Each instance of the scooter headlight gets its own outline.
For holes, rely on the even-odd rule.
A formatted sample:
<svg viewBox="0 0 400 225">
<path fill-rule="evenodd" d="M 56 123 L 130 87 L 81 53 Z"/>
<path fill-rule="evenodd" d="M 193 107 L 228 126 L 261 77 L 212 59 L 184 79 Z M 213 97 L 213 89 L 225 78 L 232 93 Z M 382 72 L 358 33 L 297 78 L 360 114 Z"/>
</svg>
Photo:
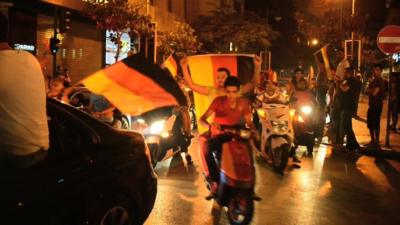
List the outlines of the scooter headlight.
<svg viewBox="0 0 400 225">
<path fill-rule="evenodd" d="M 282 132 L 286 132 L 284 131 L 288 130 L 288 121 L 271 121 L 272 127 L 274 130 L 274 131 L 279 133 Z"/>
<path fill-rule="evenodd" d="M 301 112 L 305 114 L 310 114 L 312 111 L 312 107 L 310 106 L 305 106 L 301 107 Z"/>
<path fill-rule="evenodd" d="M 157 121 L 151 124 L 150 129 L 150 134 L 159 135 L 162 133 L 165 127 L 165 120 L 160 120 L 158 121 Z"/>
<path fill-rule="evenodd" d="M 240 130 L 240 134 L 239 132 L 241 138 L 248 139 L 251 137 L 251 132 L 248 130 Z"/>
</svg>

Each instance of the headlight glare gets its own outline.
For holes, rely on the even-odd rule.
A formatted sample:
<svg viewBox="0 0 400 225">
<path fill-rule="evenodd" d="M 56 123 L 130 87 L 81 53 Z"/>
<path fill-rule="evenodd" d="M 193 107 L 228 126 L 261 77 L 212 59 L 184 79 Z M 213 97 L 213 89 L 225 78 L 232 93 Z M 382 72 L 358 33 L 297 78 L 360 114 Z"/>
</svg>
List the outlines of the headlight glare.
<svg viewBox="0 0 400 225">
<path fill-rule="evenodd" d="M 311 106 L 305 106 L 301 107 L 301 112 L 305 114 L 309 114 L 313 111 L 312 110 Z"/>
<path fill-rule="evenodd" d="M 153 134 L 158 135 L 162 133 L 165 127 L 165 120 L 159 120 L 161 121 L 157 121 L 153 123 L 152 124 L 150 127 L 150 133 Z"/>
</svg>

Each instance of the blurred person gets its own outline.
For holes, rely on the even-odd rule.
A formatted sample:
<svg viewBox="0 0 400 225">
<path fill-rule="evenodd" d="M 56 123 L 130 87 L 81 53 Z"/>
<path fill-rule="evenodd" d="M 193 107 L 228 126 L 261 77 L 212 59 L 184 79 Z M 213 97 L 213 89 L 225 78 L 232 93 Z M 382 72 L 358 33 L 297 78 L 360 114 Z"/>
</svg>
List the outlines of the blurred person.
<svg viewBox="0 0 400 225">
<path fill-rule="evenodd" d="M 367 146 L 372 147 L 380 148 L 379 140 L 380 136 L 380 122 L 383 105 L 383 103 L 385 92 L 385 82 L 383 79 L 381 74 L 383 69 L 382 65 L 376 63 L 373 67 L 373 79 L 367 88 L 366 93 L 369 97 L 369 106 L 367 114 L 367 125 L 370 132 L 371 141 Z"/>
<path fill-rule="evenodd" d="M 226 79 L 224 86 L 226 95 L 215 98 L 205 113 L 201 116 L 200 121 L 204 126 L 210 127 L 210 138 L 208 141 L 208 148 L 201 149 L 201 154 L 204 164 L 207 174 L 206 178 L 211 185 L 211 191 L 214 195 L 218 189 L 219 177 L 218 170 L 212 152 L 216 152 L 220 154 L 223 143 L 229 141 L 231 137 L 226 135 L 220 134 L 220 125 L 226 125 L 231 126 L 241 124 L 243 120 L 251 129 L 254 134 L 258 134 L 251 119 L 252 115 L 250 110 L 250 106 L 246 99 L 242 97 L 239 97 L 239 92 L 240 84 L 238 78 L 233 76 Z M 214 114 L 213 122 L 208 122 L 207 119 Z"/>
<path fill-rule="evenodd" d="M 215 79 L 216 87 L 212 86 L 214 84 L 210 84 L 210 86 L 205 86 L 195 83 L 192 79 L 189 72 L 188 65 L 188 59 L 185 55 L 179 62 L 181 66 L 184 80 L 186 84 L 192 91 L 197 93 L 203 95 L 207 96 L 210 101 L 214 100 L 216 97 L 223 96 L 226 94 L 224 85 L 227 78 L 231 77 L 231 73 L 227 68 L 221 67 L 217 69 L 217 75 Z M 254 65 L 254 70 L 253 81 L 248 83 L 244 85 L 240 85 L 239 89 L 242 93 L 246 93 L 253 90 L 253 88 L 257 82 L 258 82 L 261 70 L 261 61 L 260 57 L 256 56 L 253 61 Z M 207 132 L 200 135 L 198 140 L 199 150 L 207 152 L 208 145 L 207 141 L 210 137 L 208 132 Z M 207 168 L 204 168 L 205 175 L 209 177 L 209 172 Z M 204 154 L 201 154 L 202 159 L 205 160 L 203 157 Z M 205 163 L 202 164 L 205 165 Z"/>
<path fill-rule="evenodd" d="M 46 157 L 49 146 L 49 134 L 46 110 L 46 101 L 45 82 L 39 61 L 30 53 L 22 50 L 12 50 L 8 43 L 8 19 L 0 11 L 0 94 L 3 98 L 0 98 L 0 166 L 24 167 L 28 167 L 38 163 Z"/>
<path fill-rule="evenodd" d="M 326 118 L 327 110 L 327 95 L 329 88 L 329 81 L 327 72 L 325 64 L 323 60 L 320 60 L 316 59 L 316 60 L 318 67 L 318 73 L 316 77 L 315 95 L 318 106 L 318 116 L 319 116 L 317 129 L 316 131 L 316 135 L 318 140 L 318 144 L 322 142 L 322 138 L 324 134 L 324 130 Z"/>
<path fill-rule="evenodd" d="M 357 76 L 355 77 L 356 83 L 356 96 L 355 103 L 354 118 L 359 119 L 361 118 L 358 115 L 358 109 L 359 99 L 362 89 L 363 84 L 362 83 L 361 74 L 357 73 Z"/>
<path fill-rule="evenodd" d="M 302 69 L 300 68 L 296 68 L 294 72 L 295 74 L 287 85 L 287 91 L 289 95 L 293 94 L 298 87 L 298 84 L 303 77 L 304 79 L 304 73 Z"/>
<path fill-rule="evenodd" d="M 390 98 L 389 109 L 391 113 L 391 117 L 392 121 L 390 127 L 392 131 L 397 132 L 397 128 L 398 114 L 399 101 L 400 81 L 400 77 L 399 79 L 400 72 L 394 72 L 391 74 L 390 81 Z"/>
<path fill-rule="evenodd" d="M 204 86 L 193 82 L 188 69 L 188 61 L 187 57 L 183 57 L 180 61 L 180 64 L 182 68 L 183 76 L 187 86 L 195 92 L 199 94 L 208 96 L 212 101 L 216 97 L 225 95 L 224 83 L 227 78 L 231 76 L 230 72 L 226 67 L 221 67 L 217 69 L 216 83 L 216 87 L 211 86 Z M 255 68 L 253 77 L 253 81 L 241 86 L 241 93 L 246 93 L 253 90 L 254 86 L 257 82 L 260 76 L 261 60 L 257 55 L 254 59 L 254 68 Z"/>
<path fill-rule="evenodd" d="M 357 141 L 353 130 L 352 123 L 352 118 L 354 114 L 355 108 L 355 104 L 357 92 L 357 82 L 354 76 L 354 70 L 351 68 L 347 68 L 344 79 L 338 84 L 339 89 L 338 98 L 341 102 L 340 120 L 339 137 L 339 143 L 343 143 L 344 136 L 346 136 L 347 143 L 346 144 L 346 149 L 350 151 L 358 151 L 360 147 Z"/>
<path fill-rule="evenodd" d="M 65 84 L 65 79 L 61 76 L 59 76 L 53 79 L 50 79 L 49 85 L 49 89 L 47 93 L 47 97 L 54 98 L 60 100 L 61 100 L 64 88 L 66 87 Z"/>
<path fill-rule="evenodd" d="M 341 48 L 338 48 L 336 52 L 336 57 L 338 64 L 336 68 L 336 73 L 335 73 L 338 78 L 338 80 L 343 80 L 345 77 L 346 69 L 350 67 L 350 63 L 349 62 L 346 58 L 344 52 L 345 51 Z"/>
</svg>

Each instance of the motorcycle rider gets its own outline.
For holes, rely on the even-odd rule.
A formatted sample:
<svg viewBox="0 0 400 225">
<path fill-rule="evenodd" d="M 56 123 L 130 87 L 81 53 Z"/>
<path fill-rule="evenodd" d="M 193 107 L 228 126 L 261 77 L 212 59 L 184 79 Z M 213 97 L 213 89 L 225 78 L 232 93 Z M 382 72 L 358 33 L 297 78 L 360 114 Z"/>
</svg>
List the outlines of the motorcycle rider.
<svg viewBox="0 0 400 225">
<path fill-rule="evenodd" d="M 291 102 L 295 102 L 296 105 L 300 105 L 307 104 L 311 102 L 314 104 L 315 100 L 315 99 L 312 92 L 309 90 L 307 82 L 304 78 L 301 78 L 298 83 L 296 88 L 291 97 Z M 301 162 L 295 154 L 296 148 L 292 148 L 291 154 L 294 162 Z"/>
<path fill-rule="evenodd" d="M 254 103 L 254 107 L 257 108 L 261 107 L 263 103 L 267 104 L 269 103 L 273 103 L 284 104 L 285 102 L 284 98 L 283 98 L 282 94 L 276 84 L 276 83 L 270 80 L 267 80 L 263 82 L 263 84 L 264 88 L 262 89 L 259 88 L 255 90 L 256 98 Z"/>
<path fill-rule="evenodd" d="M 203 166 L 208 168 L 209 176 L 206 178 L 210 184 L 212 194 L 215 194 L 218 189 L 219 176 L 218 169 L 213 156 L 212 152 L 217 152 L 220 156 L 222 145 L 225 142 L 230 141 L 231 137 L 220 133 L 220 125 L 233 125 L 240 124 L 243 119 L 247 126 L 249 126 L 253 134 L 257 134 L 254 124 L 252 122 L 252 115 L 250 110 L 250 106 L 246 99 L 242 97 L 239 97 L 240 84 L 238 78 L 231 76 L 226 79 L 224 83 L 225 96 L 222 96 L 215 98 L 205 113 L 201 116 L 200 121 L 204 126 L 210 127 L 211 137 L 208 141 L 208 148 L 201 151 L 201 153 L 205 159 L 206 165 Z M 211 123 L 207 121 L 208 118 L 214 114 L 213 122 Z"/>
<path fill-rule="evenodd" d="M 231 76 L 230 72 L 227 68 L 221 67 L 217 69 L 217 74 L 215 79 L 216 87 L 212 86 L 205 86 L 195 83 L 192 79 L 189 72 L 188 65 L 188 59 L 185 55 L 179 62 L 181 66 L 184 80 L 186 84 L 192 91 L 202 95 L 208 96 L 209 100 L 213 100 L 217 97 L 221 96 L 225 96 L 225 90 L 224 83 L 227 78 Z M 242 93 L 247 93 L 253 89 L 254 85 L 258 83 L 261 69 L 261 59 L 257 55 L 254 59 L 254 73 L 252 82 L 239 86 Z M 206 132 L 199 136 L 198 143 L 200 151 L 205 151 L 201 154 L 203 165 L 207 164 L 206 160 L 203 156 L 208 154 L 208 139 L 210 138 L 209 133 Z M 206 177 L 210 177 L 209 173 L 208 168 L 204 168 L 204 172 Z"/>
</svg>

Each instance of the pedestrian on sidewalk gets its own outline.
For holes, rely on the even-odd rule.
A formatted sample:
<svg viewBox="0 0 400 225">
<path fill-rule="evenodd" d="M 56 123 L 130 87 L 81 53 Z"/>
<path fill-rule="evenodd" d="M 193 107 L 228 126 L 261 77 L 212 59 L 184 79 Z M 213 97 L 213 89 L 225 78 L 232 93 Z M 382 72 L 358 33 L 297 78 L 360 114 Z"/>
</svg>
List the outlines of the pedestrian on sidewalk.
<svg viewBox="0 0 400 225">
<path fill-rule="evenodd" d="M 346 149 L 350 151 L 357 151 L 360 147 L 357 141 L 353 130 L 352 123 L 352 118 L 354 114 L 355 108 L 355 104 L 357 92 L 357 82 L 354 76 L 354 70 L 351 68 L 347 68 L 344 79 L 338 85 L 339 89 L 338 98 L 341 102 L 340 120 L 339 135 L 339 143 L 343 143 L 344 136 L 346 136 Z"/>
<path fill-rule="evenodd" d="M 333 90 L 333 99 L 330 110 L 331 126 L 330 132 L 332 139 L 332 144 L 342 145 L 344 140 L 340 138 L 340 130 L 341 118 L 340 114 L 342 110 L 341 102 L 339 98 L 340 88 L 339 89 L 340 84 L 345 78 L 346 69 L 350 67 L 350 63 L 346 58 L 344 54 L 344 50 L 340 48 L 336 50 L 336 59 L 338 63 L 336 70 L 335 75 Z"/>
<path fill-rule="evenodd" d="M 370 84 L 366 91 L 369 97 L 369 106 L 367 114 L 367 125 L 370 132 L 371 142 L 367 145 L 370 147 L 380 148 L 379 142 L 380 132 L 380 120 L 383 106 L 383 102 L 385 93 L 385 82 L 382 77 L 381 73 L 383 68 L 381 64 L 375 64 L 373 67 L 373 79 Z"/>
<path fill-rule="evenodd" d="M 324 61 L 316 59 L 316 61 L 318 64 L 318 72 L 316 82 L 316 98 L 318 105 L 318 128 L 316 132 L 317 134 L 318 143 L 321 143 L 326 119 L 326 113 L 327 101 L 326 97 L 329 87 L 329 82 Z"/>
<path fill-rule="evenodd" d="M 362 83 L 361 74 L 359 73 L 358 72 L 356 78 L 355 76 L 356 84 L 356 96 L 355 103 L 354 118 L 356 119 L 360 119 L 360 117 L 358 115 L 358 110 L 359 98 L 361 93 L 362 87 Z"/>
<path fill-rule="evenodd" d="M 399 90 L 400 85 L 399 72 L 393 72 L 390 78 L 390 98 L 389 109 L 391 113 L 392 122 L 390 126 L 392 132 L 393 130 L 396 134 L 397 130 L 396 128 L 397 126 L 398 117 L 399 97 Z"/>
</svg>

